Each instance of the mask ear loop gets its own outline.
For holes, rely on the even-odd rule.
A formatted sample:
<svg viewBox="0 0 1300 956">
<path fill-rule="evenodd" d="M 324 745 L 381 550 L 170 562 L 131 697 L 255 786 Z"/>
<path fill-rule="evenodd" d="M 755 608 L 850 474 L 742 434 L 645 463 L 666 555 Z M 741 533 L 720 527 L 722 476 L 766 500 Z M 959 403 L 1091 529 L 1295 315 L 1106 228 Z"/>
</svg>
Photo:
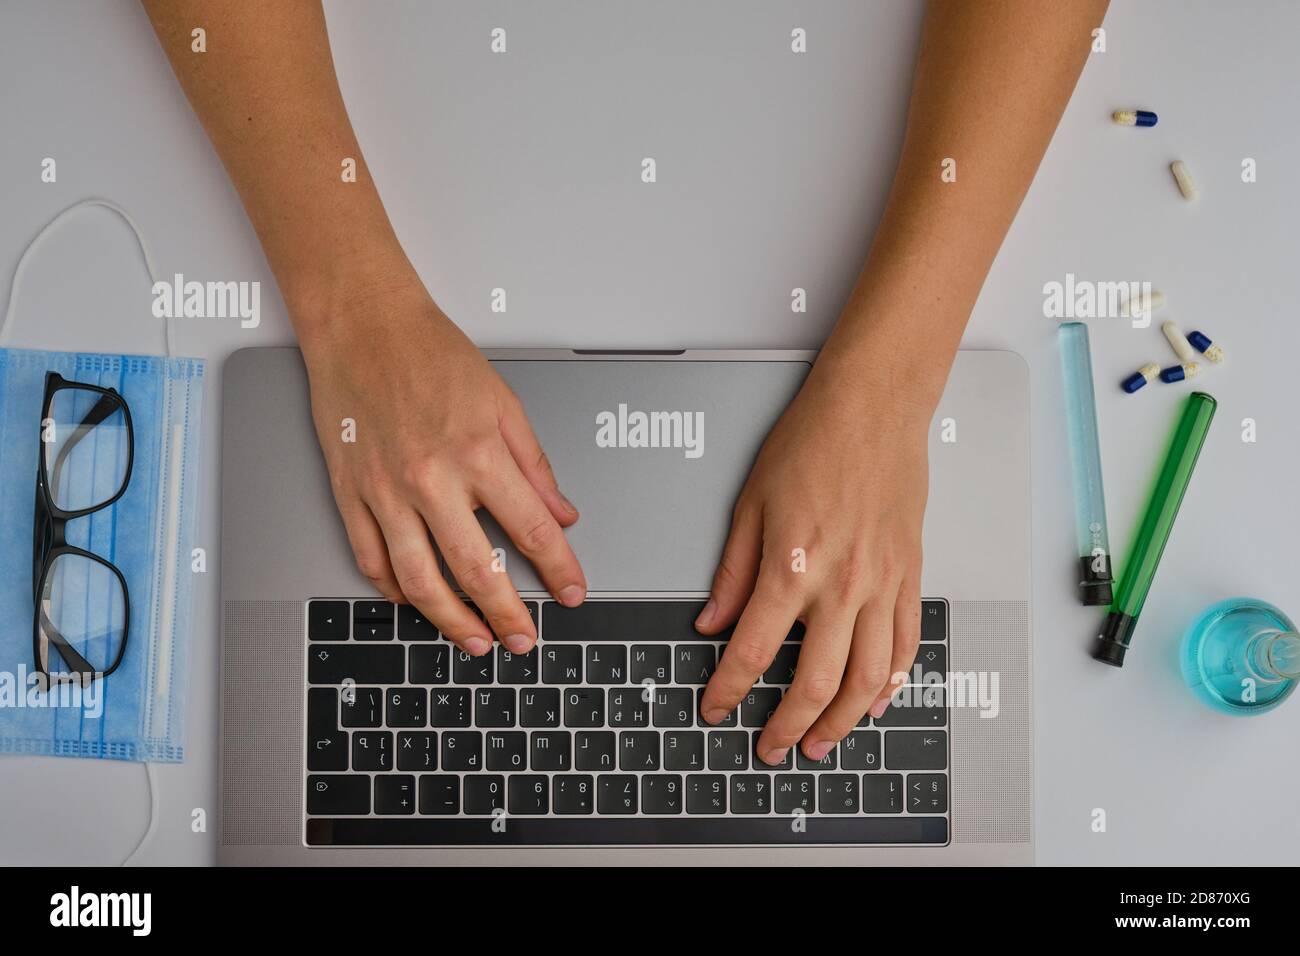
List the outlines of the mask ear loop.
<svg viewBox="0 0 1300 956">
<path fill-rule="evenodd" d="M 74 203 L 56 214 L 36 235 L 29 243 L 20 256 L 14 270 L 4 317 L 0 324 L 0 347 L 6 342 L 12 319 L 18 290 L 29 257 L 53 229 L 77 210 L 86 207 L 97 206 L 109 209 L 126 222 L 134 234 L 140 248 L 152 285 L 159 283 L 157 270 L 147 243 L 137 223 L 125 209 L 110 200 L 97 197 L 90 197 Z M 172 322 L 163 318 L 166 355 L 169 359 L 174 355 Z"/>
<path fill-rule="evenodd" d="M 54 216 L 29 243 L 20 256 L 14 270 L 4 317 L 0 322 L 0 347 L 6 342 L 11 325 L 17 293 L 29 257 L 53 229 L 78 209 L 93 206 L 103 207 L 115 213 L 126 222 L 134 234 L 140 248 L 152 285 L 158 284 L 158 273 L 146 241 L 138 225 L 126 210 L 111 200 L 90 196 L 67 207 Z M 143 760 L 149 793 L 149 819 L 146 831 L 129 855 L 120 863 L 123 867 L 131 865 L 156 831 L 158 820 L 158 789 L 152 764 Z M 164 318 L 164 338 L 167 358 L 174 356 L 172 323 Z"/>
</svg>

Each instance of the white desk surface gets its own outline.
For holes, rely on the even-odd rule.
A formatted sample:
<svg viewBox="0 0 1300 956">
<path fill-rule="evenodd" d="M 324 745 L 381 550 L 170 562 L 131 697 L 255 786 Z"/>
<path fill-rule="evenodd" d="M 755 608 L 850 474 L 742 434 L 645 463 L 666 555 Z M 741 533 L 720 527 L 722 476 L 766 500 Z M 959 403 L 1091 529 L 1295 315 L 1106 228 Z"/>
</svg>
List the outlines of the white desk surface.
<svg viewBox="0 0 1300 956">
<path fill-rule="evenodd" d="M 1108 51 L 1094 55 L 973 314 L 965 345 L 1016 349 L 1033 370 L 1037 859 L 1045 864 L 1285 863 L 1300 851 L 1296 733 L 1300 703 L 1251 720 L 1212 713 L 1181 686 L 1176 655 L 1180 634 L 1199 608 L 1228 595 L 1257 595 L 1300 615 L 1297 407 L 1295 377 L 1300 345 L 1294 293 L 1300 127 L 1290 120 L 1300 96 L 1300 6 L 1287 2 L 1116 1 L 1106 21 Z M 329 3 L 327 8 L 338 71 L 359 137 L 405 247 L 440 304 L 481 346 L 816 347 L 830 328 L 860 266 L 886 194 L 901 135 L 921 8 L 915 1 L 673 3 Z M 33 234 L 60 209 L 83 196 L 108 196 L 133 211 L 151 241 L 162 275 L 262 281 L 262 325 L 251 331 L 219 319 L 180 322 L 178 351 L 210 360 L 201 538 L 215 567 L 218 541 L 217 448 L 220 366 L 232 349 L 293 341 L 280 298 L 240 205 L 136 3 L 11 0 L 0 9 L 0 211 L 0 270 L 6 275 Z M 1070 272 L 1091 280 L 1147 279 L 1169 296 L 1167 315 L 1222 342 L 1229 358 L 1198 381 L 1221 406 L 1124 670 L 1115 672 L 1086 656 L 1100 613 L 1077 606 L 1071 580 L 1072 507 L 1053 321 L 1043 316 L 1043 285 Z M 109 213 L 88 210 L 51 237 L 25 277 L 11 345 L 74 350 L 162 351 L 146 281 L 128 230 Z M 139 765 L 100 761 L 0 757 L 0 863 L 112 864 L 126 855 L 146 827 L 146 778 Z M 1091 322 L 1112 538 L 1121 559 L 1185 387 L 1155 385 L 1132 397 L 1111 386 L 1142 363 L 1171 357 L 1157 327 L 1135 331 L 1122 319 Z M 185 764 L 158 767 L 161 820 L 143 862 L 198 865 L 215 860 L 218 580 L 214 572 L 197 592 Z M 1187 160 L 1203 191 L 1196 204 L 1180 199 L 1167 168 L 1178 157 Z M 1108 114 L 1129 105 L 1159 111 L 1155 130 L 1119 129 Z M 809 313 L 792 316 L 788 296 L 795 285 L 808 289 Z M 488 54 L 489 29 L 508 28 L 508 54 Z M 509 289 L 508 315 L 489 312 L 490 289 Z M 641 157 L 657 158 L 658 184 L 639 182 Z M 789 53 L 790 29 L 807 29 L 809 53 Z M 39 181 L 44 157 L 57 159 L 57 183 Z M 1257 161 L 1258 182 L 1241 182 L 1243 158 Z M 1092 832 L 1092 809 L 1107 810 L 1107 833 Z M 206 810 L 208 833 L 191 832 L 194 808 Z M 1240 440 L 1245 417 L 1257 421 L 1258 442 Z"/>
</svg>

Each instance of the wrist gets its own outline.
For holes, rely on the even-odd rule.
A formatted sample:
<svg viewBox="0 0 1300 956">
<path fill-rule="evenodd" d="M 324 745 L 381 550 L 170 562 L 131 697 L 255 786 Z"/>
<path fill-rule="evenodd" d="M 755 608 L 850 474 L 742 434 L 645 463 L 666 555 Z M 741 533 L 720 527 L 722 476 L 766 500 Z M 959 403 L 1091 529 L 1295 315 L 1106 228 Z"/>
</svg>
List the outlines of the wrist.
<svg viewBox="0 0 1300 956">
<path fill-rule="evenodd" d="M 380 316 L 394 313 L 389 309 L 375 309 L 375 300 L 380 297 L 387 304 L 395 305 L 406 299 L 414 302 L 428 302 L 428 294 L 419 277 L 399 247 L 391 249 L 368 249 L 364 254 L 353 250 L 317 261 L 304 268 L 291 270 L 287 276 L 276 276 L 292 322 L 303 349 L 309 349 L 319 342 L 336 338 L 360 321 L 370 325 Z"/>
</svg>

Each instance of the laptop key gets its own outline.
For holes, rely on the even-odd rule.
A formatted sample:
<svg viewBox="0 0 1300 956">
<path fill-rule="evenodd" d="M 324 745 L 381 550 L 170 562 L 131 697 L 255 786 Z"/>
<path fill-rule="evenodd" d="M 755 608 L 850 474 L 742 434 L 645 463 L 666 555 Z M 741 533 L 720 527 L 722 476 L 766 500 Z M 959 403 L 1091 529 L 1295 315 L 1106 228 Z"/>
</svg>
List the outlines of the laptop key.
<svg viewBox="0 0 1300 956">
<path fill-rule="evenodd" d="M 627 681 L 627 648 L 623 645 L 588 645 L 586 649 L 586 682 L 593 684 L 621 684 Z"/>
<path fill-rule="evenodd" d="M 374 813 L 381 815 L 403 815 L 414 814 L 417 802 L 416 779 L 413 775 L 386 775 L 374 777 Z"/>
<path fill-rule="evenodd" d="M 474 690 L 474 724 L 481 728 L 500 728 L 513 727 L 515 723 L 516 699 L 516 691 L 511 688 L 492 687 Z"/>
<path fill-rule="evenodd" d="M 674 647 L 674 683 L 686 685 L 702 685 L 707 684 L 716 667 L 716 649 L 710 644 L 683 645 Z"/>
<path fill-rule="evenodd" d="M 733 728 L 738 726 L 739 707 L 729 713 L 722 721 L 715 725 L 707 724 L 704 720 L 700 711 L 700 704 L 704 694 L 705 688 L 698 688 L 696 692 L 696 711 L 699 727 L 706 727 Z"/>
<path fill-rule="evenodd" d="M 631 642 L 709 640 L 694 629 L 694 621 L 704 606 L 703 600 L 677 601 L 657 601 L 589 600 L 576 607 L 569 608 L 554 602 L 547 602 L 542 609 L 542 626 L 546 641 L 608 641 Z"/>
<path fill-rule="evenodd" d="M 553 777 L 553 812 L 562 815 L 580 815 L 591 814 L 594 809 L 595 784 L 592 775 L 564 774 Z"/>
<path fill-rule="evenodd" d="M 308 605 L 308 638 L 312 641 L 347 641 L 349 634 L 350 609 L 347 601 L 311 601 Z"/>
<path fill-rule="evenodd" d="M 370 813 L 371 777 L 363 775 L 309 775 L 307 779 L 306 796 L 306 811 L 312 815 L 362 815 Z"/>
<path fill-rule="evenodd" d="M 749 769 L 749 761 L 750 735 L 744 731 L 713 731 L 708 734 L 708 766 L 710 770 L 723 770 L 732 771 Z"/>
<path fill-rule="evenodd" d="M 791 749 L 797 751 L 796 762 L 797 770 L 834 770 L 837 766 L 837 748 L 832 748 L 821 760 L 815 761 L 808 759 L 800 748 L 797 746 Z"/>
<path fill-rule="evenodd" d="M 388 771 L 393 769 L 392 733 L 385 731 L 359 731 L 352 734 L 352 766 L 354 770 L 372 772 Z"/>
<path fill-rule="evenodd" d="M 419 777 L 419 813 L 425 815 L 454 815 L 460 812 L 460 777 L 455 775 L 426 774 Z"/>
<path fill-rule="evenodd" d="M 633 645 L 631 649 L 630 677 L 632 683 L 639 685 L 649 681 L 657 685 L 671 683 L 672 648 L 664 643 L 656 645 Z"/>
<path fill-rule="evenodd" d="M 913 669 L 919 666 L 921 670 L 921 682 L 928 684 L 945 684 L 947 677 L 947 647 L 941 644 L 927 644 L 918 648 Z"/>
<path fill-rule="evenodd" d="M 900 813 L 903 809 L 903 776 L 898 774 L 888 774 L 868 773 L 862 775 L 862 810 L 866 813 Z"/>
<path fill-rule="evenodd" d="M 561 705 L 559 688 L 538 688 L 519 691 L 519 725 L 526 728 L 544 728 L 560 726 Z"/>
<path fill-rule="evenodd" d="M 558 685 L 578 684 L 582 682 L 582 672 L 583 650 L 580 646 L 543 646 L 541 653 L 541 676 L 543 684 Z"/>
<path fill-rule="evenodd" d="M 731 813 L 736 814 L 765 814 L 771 811 L 771 777 L 766 774 L 735 774 L 730 777 L 731 788 L 730 795 Z"/>
<path fill-rule="evenodd" d="M 889 706 L 881 717 L 874 720 L 874 727 L 944 727 L 947 721 L 944 687 L 931 685 L 924 687 L 909 687 L 892 698 Z"/>
<path fill-rule="evenodd" d="M 339 713 L 338 692 L 335 688 L 310 688 L 308 692 L 307 737 L 307 770 L 312 771 L 342 771 L 348 769 L 348 734 L 338 728 Z"/>
<path fill-rule="evenodd" d="M 442 768 L 449 771 L 479 771 L 482 766 L 482 733 L 478 731 L 449 731 L 442 734 L 440 761 Z"/>
<path fill-rule="evenodd" d="M 368 646 L 364 644 L 313 645 L 308 652 L 308 682 L 312 684 L 341 684 L 349 680 L 357 684 L 403 684 L 405 673 L 405 648 L 395 645 Z"/>
<path fill-rule="evenodd" d="M 577 728 L 601 727 L 605 722 L 604 715 L 604 705 L 605 693 L 601 688 L 567 688 L 562 694 L 564 705 L 564 723 L 566 727 Z"/>
<path fill-rule="evenodd" d="M 433 624 L 424 617 L 423 613 L 412 605 L 404 604 L 397 607 L 397 635 L 399 640 L 406 641 L 434 641 L 439 639 L 439 635 Z"/>
<path fill-rule="evenodd" d="M 454 649 L 452 653 L 452 674 L 454 682 L 458 684 L 483 685 L 493 683 L 493 654 L 489 653 L 479 657 L 472 656 L 459 649 Z"/>
<path fill-rule="evenodd" d="M 388 689 L 385 694 L 385 704 L 386 724 L 390 727 L 427 727 L 426 711 L 427 707 L 427 692 L 424 688 L 402 687 Z"/>
<path fill-rule="evenodd" d="M 947 736 L 944 730 L 929 731 L 891 730 L 884 734 L 885 768 L 892 770 L 941 770 L 947 767 Z"/>
<path fill-rule="evenodd" d="M 776 813 L 791 814 L 797 810 L 807 813 L 815 812 L 816 793 L 817 789 L 816 778 L 813 774 L 786 774 L 776 774 L 775 795 L 774 801 Z"/>
<path fill-rule="evenodd" d="M 530 769 L 540 771 L 562 772 L 570 770 L 572 765 L 572 740 L 569 731 L 535 731 L 530 734 Z"/>
<path fill-rule="evenodd" d="M 383 695 L 380 688 L 348 687 L 341 696 L 341 725 L 346 728 L 369 728 L 382 726 L 383 720 Z"/>
<path fill-rule="evenodd" d="M 549 779 L 543 775 L 530 775 L 514 774 L 508 778 L 508 788 L 509 792 L 508 807 L 510 813 L 518 815 L 535 815 L 547 813 L 549 808 Z"/>
<path fill-rule="evenodd" d="M 660 735 L 653 731 L 625 731 L 620 734 L 619 770 L 660 770 Z"/>
<path fill-rule="evenodd" d="M 616 753 L 616 737 L 613 731 L 578 731 L 575 736 L 575 764 L 577 770 L 594 771 L 608 771 L 615 769 Z"/>
<path fill-rule="evenodd" d="M 705 734 L 700 731 L 671 731 L 663 734 L 663 752 L 665 769 L 672 771 L 700 771 L 705 769 Z"/>
<path fill-rule="evenodd" d="M 940 600 L 926 600 L 922 602 L 921 627 L 921 641 L 925 642 L 946 640 L 947 634 L 947 603 Z"/>
<path fill-rule="evenodd" d="M 604 774 L 597 779 L 597 813 L 605 815 L 625 815 L 636 814 L 638 807 L 638 778 L 634 775 L 622 775 Z"/>
<path fill-rule="evenodd" d="M 462 728 L 470 725 L 471 692 L 465 688 L 433 689 L 430 694 L 429 710 L 431 727 L 439 728 Z"/>
<path fill-rule="evenodd" d="M 497 682 L 501 684 L 516 685 L 537 684 L 539 677 L 539 650 L 535 647 L 525 655 L 515 654 L 500 645 L 497 649 Z"/>
<path fill-rule="evenodd" d="M 353 606 L 353 639 L 357 641 L 391 641 L 394 635 L 394 605 L 388 602 L 358 601 Z"/>
<path fill-rule="evenodd" d="M 607 723 L 615 727 L 645 727 L 649 725 L 650 705 L 645 699 L 645 688 L 638 687 L 623 689 L 609 689 L 608 694 Z"/>
<path fill-rule="evenodd" d="M 681 775 L 669 774 L 647 774 L 642 777 L 641 811 L 646 814 L 681 814 L 683 807 L 683 783 Z"/>
<path fill-rule="evenodd" d="M 777 687 L 763 687 L 755 686 L 742 698 L 739 708 L 741 726 L 761 728 L 765 725 L 781 701 L 782 691 Z"/>
<path fill-rule="evenodd" d="M 450 645 L 443 643 L 435 644 L 424 644 L 412 646 L 409 651 L 409 682 L 413 684 L 439 685 L 448 683 L 449 677 Z"/>
<path fill-rule="evenodd" d="M 654 726 L 666 728 L 683 727 L 691 727 L 694 722 L 694 696 L 690 688 L 673 687 L 669 688 L 655 688 L 652 709 Z"/>
<path fill-rule="evenodd" d="M 793 680 L 799 654 L 799 644 L 783 644 L 776 653 L 773 660 L 764 673 L 762 679 L 765 684 L 790 685 Z"/>
<path fill-rule="evenodd" d="M 947 776 L 943 774 L 908 774 L 906 778 L 906 810 L 911 813 L 945 813 L 947 809 L 947 801 L 948 785 Z"/>
<path fill-rule="evenodd" d="M 497 810 L 504 810 L 506 805 L 505 780 L 504 776 L 484 774 L 465 777 L 463 787 L 463 812 L 468 815 L 490 815 Z"/>
<path fill-rule="evenodd" d="M 725 814 L 726 810 L 728 783 L 727 778 L 720 774 L 691 774 L 686 779 L 686 814 L 711 815 Z"/>
<path fill-rule="evenodd" d="M 818 779 L 819 787 L 819 812 L 826 814 L 850 814 L 858 812 L 859 805 L 858 774 L 821 774 Z"/>
<path fill-rule="evenodd" d="M 881 768 L 880 757 L 880 732 L 872 730 L 855 730 L 847 735 L 840 743 L 842 766 L 844 770 L 877 770 Z"/>
<path fill-rule="evenodd" d="M 431 771 L 437 769 L 438 740 L 435 732 L 402 732 L 397 735 L 397 769 L 403 771 Z"/>
<path fill-rule="evenodd" d="M 756 730 L 751 732 L 752 740 L 751 755 L 753 759 L 753 767 L 757 770 L 773 769 L 778 770 L 794 770 L 792 751 L 794 748 L 787 750 L 781 762 L 775 765 L 769 764 L 758 756 L 757 749 L 758 742 L 761 737 L 762 731 Z"/>
<path fill-rule="evenodd" d="M 527 769 L 527 757 L 528 749 L 527 734 L 522 731 L 511 731 L 497 732 L 486 733 L 486 770 L 491 771 L 519 771 Z"/>
</svg>

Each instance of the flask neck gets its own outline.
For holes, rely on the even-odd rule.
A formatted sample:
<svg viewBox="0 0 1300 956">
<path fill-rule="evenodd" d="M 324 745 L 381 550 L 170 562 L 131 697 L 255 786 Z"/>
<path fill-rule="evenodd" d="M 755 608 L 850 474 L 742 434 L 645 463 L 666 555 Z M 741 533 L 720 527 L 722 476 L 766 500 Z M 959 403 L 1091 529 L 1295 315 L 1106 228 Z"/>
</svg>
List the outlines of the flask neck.
<svg viewBox="0 0 1300 956">
<path fill-rule="evenodd" d="M 1260 681 L 1271 682 L 1300 679 L 1300 633 L 1275 629 L 1263 629 L 1249 640 L 1246 653 L 1246 662 L 1249 668 Z"/>
</svg>

